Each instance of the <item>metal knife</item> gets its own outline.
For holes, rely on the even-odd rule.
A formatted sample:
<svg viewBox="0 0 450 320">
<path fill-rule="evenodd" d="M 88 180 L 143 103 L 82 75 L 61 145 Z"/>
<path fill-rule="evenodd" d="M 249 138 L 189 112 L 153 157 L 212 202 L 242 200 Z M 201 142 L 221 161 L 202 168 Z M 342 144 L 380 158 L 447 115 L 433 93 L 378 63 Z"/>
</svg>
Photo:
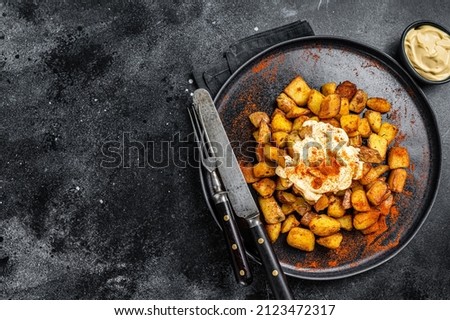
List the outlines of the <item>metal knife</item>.
<svg viewBox="0 0 450 320">
<path fill-rule="evenodd" d="M 207 149 L 210 145 L 204 130 L 199 122 L 196 111 L 188 107 L 188 111 L 194 131 L 195 138 L 198 143 L 202 166 L 207 170 L 209 179 L 210 179 L 212 188 L 211 192 L 212 200 L 214 204 L 216 213 L 219 219 L 231 258 L 232 262 L 233 271 L 237 282 L 243 285 L 247 285 L 251 283 L 253 279 L 250 269 L 244 245 L 226 192 L 221 181 L 214 161 L 215 157 L 212 154 L 212 150 Z"/>
<path fill-rule="evenodd" d="M 211 148 L 215 149 L 216 165 L 228 194 L 231 204 L 236 215 L 246 220 L 248 224 L 251 234 L 256 246 L 268 279 L 269 284 L 276 299 L 293 299 L 293 295 L 288 285 L 285 275 L 270 243 L 260 218 L 259 210 L 249 189 L 240 168 L 239 164 L 230 144 L 229 140 L 211 96 L 205 89 L 197 89 L 194 93 L 193 100 L 195 109 L 212 145 Z"/>
</svg>

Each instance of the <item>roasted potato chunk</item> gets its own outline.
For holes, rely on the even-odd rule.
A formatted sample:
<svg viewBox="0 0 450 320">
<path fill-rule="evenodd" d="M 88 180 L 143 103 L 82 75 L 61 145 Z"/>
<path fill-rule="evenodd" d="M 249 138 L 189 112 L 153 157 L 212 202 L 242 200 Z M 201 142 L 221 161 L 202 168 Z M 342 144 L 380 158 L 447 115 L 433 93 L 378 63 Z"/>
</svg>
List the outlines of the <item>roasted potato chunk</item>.
<svg viewBox="0 0 450 320">
<path fill-rule="evenodd" d="M 289 232 L 287 236 L 287 243 L 291 246 L 300 250 L 310 252 L 314 250 L 315 244 L 315 238 L 314 234 L 310 230 L 298 227 L 293 227 Z"/>
<path fill-rule="evenodd" d="M 341 126 L 347 133 L 351 133 L 357 131 L 358 129 L 359 123 L 359 119 L 360 119 L 358 115 L 350 114 L 346 115 L 341 116 L 340 121 Z"/>
<path fill-rule="evenodd" d="M 275 224 L 266 224 L 265 227 L 268 237 L 271 243 L 275 243 L 279 236 L 281 231 L 281 223 L 277 223 Z"/>
<path fill-rule="evenodd" d="M 357 89 L 356 85 L 349 81 L 345 81 L 341 83 L 336 87 L 335 93 L 339 94 L 342 97 L 347 98 L 350 102 L 357 90 Z"/>
<path fill-rule="evenodd" d="M 372 97 L 374 98 L 369 98 L 367 101 L 367 107 L 373 110 L 381 113 L 385 113 L 391 110 L 391 105 L 386 99 L 377 97 Z"/>
<path fill-rule="evenodd" d="M 265 123 L 269 123 L 270 121 L 270 119 L 267 113 L 263 112 L 255 112 L 249 115 L 250 122 L 257 128 L 261 127 L 260 126 L 260 124 L 263 120 Z"/>
<path fill-rule="evenodd" d="M 349 108 L 350 111 L 357 113 L 361 113 L 366 106 L 367 100 L 368 100 L 368 96 L 366 92 L 362 90 L 358 89 L 353 97 L 350 101 Z"/>
<path fill-rule="evenodd" d="M 273 180 L 268 178 L 264 178 L 252 184 L 252 186 L 257 192 L 260 196 L 265 198 L 270 197 L 272 196 L 275 190 L 276 184 Z"/>
<path fill-rule="evenodd" d="M 394 203 L 394 199 L 393 195 L 389 192 L 388 191 L 389 195 L 379 204 L 378 208 L 380 211 L 381 215 L 383 215 L 385 216 L 389 214 L 390 210 Z"/>
<path fill-rule="evenodd" d="M 379 226 L 378 221 L 376 222 L 367 228 L 365 229 L 360 230 L 360 232 L 364 234 L 365 235 L 376 232 L 379 230 Z"/>
<path fill-rule="evenodd" d="M 282 222 L 281 229 L 281 233 L 285 233 L 289 232 L 292 228 L 297 227 L 301 224 L 300 223 L 295 216 L 296 215 L 290 215 Z"/>
<path fill-rule="evenodd" d="M 388 142 L 385 138 L 380 136 L 376 134 L 371 134 L 369 137 L 368 142 L 368 146 L 369 148 L 377 150 L 382 158 L 384 160 L 386 156 L 388 146 Z"/>
<path fill-rule="evenodd" d="M 311 206 L 307 203 L 303 197 L 298 197 L 294 203 L 292 205 L 297 213 L 301 215 L 302 216 L 307 212 L 311 210 Z"/>
<path fill-rule="evenodd" d="M 272 177 L 276 175 L 275 172 L 275 167 L 271 165 L 266 162 L 260 162 L 253 166 L 253 173 L 255 177 L 259 178 Z"/>
<path fill-rule="evenodd" d="M 341 97 L 341 102 L 340 109 L 339 113 L 337 117 L 337 118 L 341 119 L 339 118 L 344 115 L 348 115 L 350 113 L 349 108 L 349 100 L 346 98 Z"/>
<path fill-rule="evenodd" d="M 272 132 L 276 132 L 280 131 L 287 132 L 289 133 L 292 129 L 292 122 L 287 119 L 284 114 L 278 113 L 272 119 L 271 125 L 272 131 Z"/>
<path fill-rule="evenodd" d="M 337 94 L 330 94 L 325 97 L 322 101 L 320 108 L 319 115 L 318 113 L 319 118 L 323 118 L 325 119 L 332 118 L 339 114 L 340 109 L 341 99 L 339 95 Z"/>
<path fill-rule="evenodd" d="M 381 127 L 382 119 L 381 113 L 380 113 L 376 111 L 369 110 L 365 112 L 364 116 L 369 122 L 370 127 L 373 132 L 378 133 Z"/>
<path fill-rule="evenodd" d="M 281 154 L 280 149 L 276 147 L 274 147 L 268 144 L 265 144 L 263 148 L 264 160 L 269 160 L 275 162 L 279 161 L 278 160 L 278 158 Z"/>
<path fill-rule="evenodd" d="M 321 236 L 328 236 L 333 234 L 339 231 L 340 229 L 340 223 L 335 219 L 328 216 L 324 214 L 319 214 L 319 215 L 312 218 L 310 223 L 309 226 L 310 230 L 316 235 Z"/>
<path fill-rule="evenodd" d="M 295 210 L 292 205 L 293 204 L 285 204 L 285 203 L 281 205 L 281 209 L 282 211 L 286 216 L 294 212 L 295 212 Z"/>
<path fill-rule="evenodd" d="M 394 125 L 386 122 L 382 123 L 382 124 L 378 133 L 378 135 L 386 139 L 388 144 L 388 145 L 393 141 L 395 137 L 398 132 L 398 128 Z"/>
<path fill-rule="evenodd" d="M 288 135 L 288 133 L 287 132 L 279 131 L 272 134 L 272 140 L 278 148 L 284 148 L 286 145 L 286 139 Z"/>
<path fill-rule="evenodd" d="M 372 225 L 377 222 L 380 215 L 380 212 L 377 210 L 370 210 L 372 211 L 365 212 L 361 212 L 354 215 L 353 220 L 353 225 L 355 229 L 360 230 L 366 229 Z"/>
<path fill-rule="evenodd" d="M 360 179 L 360 183 L 363 185 L 367 185 L 372 182 L 374 181 L 383 174 L 389 170 L 389 166 L 385 165 L 378 165 L 380 166 L 372 167 L 367 174 Z"/>
<path fill-rule="evenodd" d="M 406 170 L 402 168 L 398 168 L 398 169 L 391 170 L 387 182 L 391 191 L 398 193 L 402 193 L 405 185 L 406 183 L 407 174 Z"/>
<path fill-rule="evenodd" d="M 388 164 L 390 168 L 391 169 L 404 168 L 408 168 L 410 164 L 410 161 L 409 154 L 406 148 L 400 147 L 394 147 L 392 148 L 391 148 L 388 154 Z"/>
<path fill-rule="evenodd" d="M 311 89 L 304 79 L 302 77 L 298 76 L 296 78 L 292 80 L 284 90 L 284 91 L 299 107 L 305 106 L 308 100 Z"/>
<path fill-rule="evenodd" d="M 323 84 L 321 87 L 321 93 L 325 96 L 335 93 L 335 92 L 337 85 L 335 82 L 330 82 Z"/>
<path fill-rule="evenodd" d="M 327 208 L 329 204 L 329 200 L 327 196 L 326 195 L 322 195 L 319 199 L 314 206 L 314 209 L 318 212 L 323 210 Z"/>
<path fill-rule="evenodd" d="M 260 208 L 266 222 L 266 223 L 271 224 L 275 224 L 281 222 L 285 220 L 285 216 L 277 202 L 274 197 L 262 198 L 264 197 L 259 197 L 258 200 Z"/>
<path fill-rule="evenodd" d="M 240 168 L 243 174 L 245 181 L 249 184 L 251 184 L 261 179 L 259 178 L 255 177 L 253 173 L 253 166 L 245 166 L 241 165 Z"/>
<path fill-rule="evenodd" d="M 351 231 L 353 228 L 353 216 L 349 214 L 341 217 L 337 218 L 337 220 L 340 224 L 340 228 L 347 231 Z"/>
<path fill-rule="evenodd" d="M 321 105 L 325 97 L 318 91 L 313 89 L 312 89 L 309 96 L 307 103 L 308 108 L 312 111 L 311 112 L 315 114 L 316 115 L 320 115 Z"/>
<path fill-rule="evenodd" d="M 351 200 L 353 208 L 358 211 L 368 211 L 370 210 L 370 206 L 365 192 L 363 191 L 365 190 L 356 190 L 352 193 L 351 198 Z"/>
<path fill-rule="evenodd" d="M 286 114 L 287 119 L 288 118 L 296 118 L 303 115 L 310 114 L 310 110 L 308 108 L 296 107 L 298 106 L 294 107 Z"/>
<path fill-rule="evenodd" d="M 290 188 L 293 184 L 290 180 L 285 178 L 277 177 L 276 186 L 276 190 L 286 190 Z"/>
<path fill-rule="evenodd" d="M 318 214 L 314 212 L 310 211 L 308 212 L 306 212 L 302 217 L 300 221 L 303 226 L 309 227 L 310 221 L 311 223 L 312 218 L 318 216 Z"/>
<path fill-rule="evenodd" d="M 256 141 L 260 144 L 266 144 L 270 142 L 271 136 L 271 131 L 267 122 L 263 121 L 261 121 L 259 125 L 259 128 Z"/>
<path fill-rule="evenodd" d="M 385 195 L 388 190 L 388 187 L 385 182 L 377 180 L 371 186 L 368 190 L 366 195 L 369 202 L 376 206 L 378 206 L 383 200 Z"/>
<path fill-rule="evenodd" d="M 277 107 L 283 111 L 283 112 L 288 113 L 292 108 L 297 107 L 297 104 L 288 96 L 283 92 L 278 96 L 276 100 L 277 104 Z"/>
<path fill-rule="evenodd" d="M 341 199 L 337 197 L 333 197 L 328 206 L 327 213 L 330 217 L 337 218 L 344 216 L 346 211 L 342 204 L 342 200 Z"/>
<path fill-rule="evenodd" d="M 300 131 L 302 128 L 304 122 L 310 119 L 308 118 L 310 117 L 302 115 L 295 119 L 293 123 L 292 131 Z"/>
<path fill-rule="evenodd" d="M 337 249 L 340 245 L 343 239 L 343 235 L 339 232 L 332 235 L 324 237 L 321 237 L 315 240 L 320 245 L 325 247 L 329 249 Z"/>
<path fill-rule="evenodd" d="M 370 163 L 381 163 L 383 160 L 378 151 L 365 146 L 361 146 L 360 148 L 359 157 L 362 161 Z"/>
<path fill-rule="evenodd" d="M 369 122 L 367 118 L 363 118 L 359 120 L 358 131 L 361 135 L 364 138 L 368 138 L 372 132 L 371 129 Z"/>
<path fill-rule="evenodd" d="M 276 195 L 276 199 L 283 204 L 291 204 L 297 201 L 297 197 L 293 194 L 288 192 L 282 191 L 277 191 Z"/>
</svg>

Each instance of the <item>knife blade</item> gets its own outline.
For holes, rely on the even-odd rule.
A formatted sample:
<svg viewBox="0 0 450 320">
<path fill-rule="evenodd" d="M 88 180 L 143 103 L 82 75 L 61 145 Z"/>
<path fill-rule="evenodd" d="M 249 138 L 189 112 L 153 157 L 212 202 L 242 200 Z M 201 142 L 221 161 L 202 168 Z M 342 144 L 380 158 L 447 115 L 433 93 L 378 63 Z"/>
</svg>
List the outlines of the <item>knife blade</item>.
<svg viewBox="0 0 450 320">
<path fill-rule="evenodd" d="M 269 284 L 276 299 L 293 299 L 292 293 L 289 287 L 284 273 L 270 243 L 260 218 L 259 210 L 245 180 L 219 115 L 212 99 L 208 91 L 204 89 L 197 89 L 194 93 L 193 97 L 194 107 L 211 144 L 210 148 L 214 150 L 216 165 L 228 194 L 231 204 L 236 215 L 246 220 L 267 276 Z"/>
</svg>

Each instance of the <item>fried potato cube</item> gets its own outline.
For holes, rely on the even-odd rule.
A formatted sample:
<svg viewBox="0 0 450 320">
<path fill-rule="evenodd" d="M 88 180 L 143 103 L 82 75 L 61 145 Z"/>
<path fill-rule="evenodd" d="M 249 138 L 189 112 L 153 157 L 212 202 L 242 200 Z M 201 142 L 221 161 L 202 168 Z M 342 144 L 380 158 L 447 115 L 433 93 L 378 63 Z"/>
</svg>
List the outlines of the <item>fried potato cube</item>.
<svg viewBox="0 0 450 320">
<path fill-rule="evenodd" d="M 300 223 L 295 216 L 296 215 L 289 215 L 283 222 L 281 228 L 281 233 L 285 233 L 289 232 L 292 228 L 297 227 L 301 224 Z"/>
<path fill-rule="evenodd" d="M 342 200 L 342 205 L 346 210 L 351 208 L 351 197 L 352 191 L 348 189 L 346 190 L 345 190 L 343 199 Z"/>
<path fill-rule="evenodd" d="M 382 202 L 387 191 L 388 191 L 388 187 L 386 183 L 382 181 L 378 180 L 376 180 L 371 186 L 368 190 L 366 194 L 369 201 L 371 203 L 376 206 L 378 206 Z"/>
<path fill-rule="evenodd" d="M 385 138 L 373 133 L 369 136 L 367 143 L 367 144 L 369 148 L 377 150 L 382 158 L 384 160 L 386 156 L 388 146 L 388 142 Z"/>
<path fill-rule="evenodd" d="M 394 147 L 389 150 L 388 157 L 388 164 L 390 168 L 391 169 L 404 168 L 408 168 L 410 164 L 410 159 L 409 154 L 406 148 L 402 147 Z"/>
<path fill-rule="evenodd" d="M 364 116 L 369 122 L 370 127 L 373 132 L 378 133 L 381 127 L 382 117 L 380 112 L 369 110 L 365 112 Z"/>
<path fill-rule="evenodd" d="M 358 147 L 362 146 L 362 136 L 356 131 L 358 134 L 355 135 L 351 137 L 349 137 L 349 145 L 356 147 Z"/>
<path fill-rule="evenodd" d="M 286 215 L 288 215 L 294 212 L 295 212 L 295 210 L 292 205 L 293 204 L 289 204 L 283 203 L 281 206 L 281 208 L 282 212 Z"/>
<path fill-rule="evenodd" d="M 340 109 L 341 99 L 339 95 L 337 94 L 330 94 L 325 97 L 322 101 L 320 105 L 320 108 L 318 116 L 325 119 L 332 118 L 339 114 Z"/>
<path fill-rule="evenodd" d="M 343 235 L 339 232 L 332 235 L 324 237 L 321 237 L 315 240 L 320 245 L 329 249 L 337 249 L 340 245 L 343 239 Z"/>
<path fill-rule="evenodd" d="M 291 204 L 297 201 L 297 197 L 293 194 L 285 191 L 277 191 L 276 196 L 277 200 L 283 204 Z"/>
<path fill-rule="evenodd" d="M 366 107 L 367 99 L 368 101 L 368 96 L 366 92 L 360 89 L 358 89 L 353 97 L 350 102 L 349 106 L 349 110 L 356 113 L 361 113 L 364 109 Z"/>
<path fill-rule="evenodd" d="M 300 221 L 301 225 L 308 227 L 309 227 L 310 221 L 311 223 L 312 218 L 318 216 L 318 214 L 314 212 L 310 211 L 308 212 L 306 212 L 302 217 Z"/>
<path fill-rule="evenodd" d="M 327 196 L 326 195 L 322 195 L 316 203 L 315 202 L 314 208 L 317 212 L 321 211 L 327 208 L 329 204 L 329 200 Z"/>
<path fill-rule="evenodd" d="M 277 147 L 280 148 L 284 148 L 286 145 L 286 139 L 288 135 L 288 133 L 287 132 L 279 131 L 272 134 L 272 140 Z"/>
<path fill-rule="evenodd" d="M 390 174 L 389 175 L 387 183 L 391 191 L 398 193 L 402 193 L 405 185 L 406 184 L 407 172 L 406 170 L 402 168 L 398 168 L 398 169 L 391 170 Z"/>
<path fill-rule="evenodd" d="M 312 218 L 310 223 L 309 226 L 310 230 L 316 235 L 321 236 L 328 236 L 333 234 L 339 231 L 340 229 L 340 223 L 335 219 L 326 215 L 327 214 L 319 214 L 319 215 Z"/>
<path fill-rule="evenodd" d="M 315 238 L 314 234 L 310 230 L 298 227 L 293 227 L 289 232 L 287 236 L 287 242 L 290 246 L 298 249 L 304 251 L 310 252 L 314 250 L 315 244 Z"/>
<path fill-rule="evenodd" d="M 386 122 L 382 123 L 382 124 L 378 133 L 378 135 L 386 139 L 388 143 L 388 145 L 393 141 L 395 137 L 398 132 L 398 128 L 394 125 Z"/>
<path fill-rule="evenodd" d="M 370 206 L 365 192 L 363 191 L 365 190 L 355 190 L 353 193 L 352 191 L 351 200 L 353 208 L 357 211 L 368 211 L 370 210 Z"/>
<path fill-rule="evenodd" d="M 292 131 L 300 131 L 302 128 L 304 122 L 310 119 L 308 118 L 310 117 L 303 115 L 295 119 L 293 123 Z"/>
<path fill-rule="evenodd" d="M 288 113 L 292 108 L 297 107 L 297 104 L 287 95 L 283 92 L 276 98 L 277 106 L 277 107 L 283 111 L 283 112 Z"/>
<path fill-rule="evenodd" d="M 264 178 L 252 184 L 252 186 L 257 192 L 260 196 L 265 198 L 270 197 L 272 196 L 275 190 L 276 184 L 272 179 L 268 178 Z"/>
<path fill-rule="evenodd" d="M 340 224 L 341 229 L 348 231 L 351 231 L 353 228 L 353 216 L 349 214 L 341 217 L 337 218 L 337 220 Z"/>
<path fill-rule="evenodd" d="M 258 199 L 259 205 L 265 220 L 267 224 L 275 224 L 281 222 L 285 220 L 285 216 L 277 202 L 274 197 L 262 198 L 264 197 L 259 197 Z"/>
<path fill-rule="evenodd" d="M 361 118 L 359 122 L 358 128 L 358 132 L 360 133 L 363 138 L 368 138 L 372 132 L 371 129 L 369 122 L 367 118 Z"/>
<path fill-rule="evenodd" d="M 352 193 L 358 190 L 364 190 L 364 186 L 362 185 L 360 181 L 357 180 L 353 180 L 351 185 Z"/>
<path fill-rule="evenodd" d="M 365 229 L 360 230 L 361 233 L 365 235 L 376 232 L 379 230 L 379 225 L 378 221 L 376 222 L 369 227 Z"/>
<path fill-rule="evenodd" d="M 306 201 L 303 197 L 298 197 L 294 203 L 292 205 L 297 213 L 301 215 L 302 216 L 307 212 L 311 210 L 311 207 Z"/>
<path fill-rule="evenodd" d="M 342 97 L 346 97 L 350 102 L 357 90 L 357 89 L 356 85 L 351 82 L 346 80 L 338 85 L 336 88 L 335 93 L 339 94 Z"/>
<path fill-rule="evenodd" d="M 374 181 L 383 174 L 389 170 L 389 166 L 387 165 L 378 165 L 380 166 L 372 167 L 369 171 L 369 172 L 360 179 L 360 183 L 363 185 L 367 185 L 372 182 Z"/>
<path fill-rule="evenodd" d="M 259 178 L 272 177 L 276 175 L 275 172 L 275 167 L 271 165 L 266 162 L 260 162 L 253 166 L 253 173 L 255 177 Z"/>
<path fill-rule="evenodd" d="M 383 160 L 378 151 L 365 146 L 361 146 L 360 148 L 359 155 L 360 160 L 361 160 L 367 163 L 381 163 Z"/>
<path fill-rule="evenodd" d="M 279 148 L 271 146 L 272 145 L 267 144 L 263 146 L 263 149 L 264 159 L 276 162 L 278 161 L 278 158 L 281 154 L 281 152 Z"/>
<path fill-rule="evenodd" d="M 260 123 L 263 121 L 267 123 L 271 122 L 270 121 L 270 119 L 267 113 L 265 112 L 255 112 L 249 115 L 250 122 L 257 128 L 261 127 L 260 126 Z"/>
<path fill-rule="evenodd" d="M 379 204 L 378 208 L 380 211 L 381 215 L 383 215 L 385 216 L 389 214 L 390 210 L 394 203 L 394 199 L 393 195 L 389 192 L 388 191 L 389 195 Z"/>
<path fill-rule="evenodd" d="M 271 126 L 273 132 L 283 131 L 284 132 L 290 132 L 292 129 L 292 122 L 288 120 L 285 116 L 284 114 L 279 113 L 275 115 L 274 115 L 272 119 Z"/>
<path fill-rule="evenodd" d="M 267 122 L 263 121 L 261 121 L 260 124 L 256 141 L 260 144 L 266 144 L 270 142 L 271 135 L 271 131 Z"/>
<path fill-rule="evenodd" d="M 285 178 L 277 177 L 276 186 L 276 190 L 286 190 L 290 188 L 293 184 L 290 180 Z"/>
<path fill-rule="evenodd" d="M 335 92 L 337 85 L 335 82 L 329 82 L 324 84 L 323 84 L 320 89 L 321 93 L 325 96 L 335 93 Z"/>
<path fill-rule="evenodd" d="M 330 202 L 328 206 L 327 213 L 330 217 L 337 218 L 344 216 L 346 211 L 342 204 L 342 200 L 340 198 L 336 197 L 334 197 Z"/>
<path fill-rule="evenodd" d="M 307 103 L 309 110 L 316 115 L 319 115 L 321 107 L 321 105 L 325 97 L 318 91 L 314 89 L 312 89 L 309 96 Z"/>
<path fill-rule="evenodd" d="M 348 115 L 350 113 L 349 108 L 349 100 L 347 98 L 341 97 L 341 102 L 340 109 L 339 113 L 337 117 L 337 118 L 341 119 L 339 118 L 344 115 Z"/>
<path fill-rule="evenodd" d="M 322 122 L 327 123 L 337 128 L 341 128 L 340 123 L 336 118 L 332 118 L 328 119 L 321 119 Z"/>
<path fill-rule="evenodd" d="M 367 107 L 373 110 L 381 113 L 385 113 L 391 110 L 391 105 L 386 99 L 377 97 L 372 97 L 374 98 L 369 98 L 367 101 Z"/>
<path fill-rule="evenodd" d="M 292 108 L 286 115 L 287 118 L 297 118 L 300 116 L 305 115 L 310 113 L 310 109 L 306 108 L 298 107 L 296 106 Z"/>
<path fill-rule="evenodd" d="M 359 119 L 360 119 L 358 115 L 350 114 L 346 115 L 341 116 L 340 121 L 341 127 L 348 133 L 354 132 L 357 131 L 359 124 Z"/>
<path fill-rule="evenodd" d="M 299 107 L 305 106 L 308 100 L 311 89 L 304 79 L 302 77 L 298 76 L 292 80 L 288 85 L 288 86 L 284 88 L 284 93 L 286 93 Z"/>
<path fill-rule="evenodd" d="M 253 171 L 253 166 L 245 166 L 241 165 L 240 168 L 243 174 L 245 181 L 250 184 L 256 182 L 260 180 L 260 178 L 254 176 Z"/>
<path fill-rule="evenodd" d="M 275 243 L 279 236 L 281 231 L 281 223 L 277 223 L 275 224 L 266 224 L 265 227 L 268 237 L 271 243 Z"/>
<path fill-rule="evenodd" d="M 372 211 L 362 212 L 358 213 L 354 215 L 353 220 L 353 225 L 355 229 L 360 230 L 366 229 L 372 225 L 377 222 L 380 215 L 380 212 L 377 210 L 370 210 Z"/>
</svg>

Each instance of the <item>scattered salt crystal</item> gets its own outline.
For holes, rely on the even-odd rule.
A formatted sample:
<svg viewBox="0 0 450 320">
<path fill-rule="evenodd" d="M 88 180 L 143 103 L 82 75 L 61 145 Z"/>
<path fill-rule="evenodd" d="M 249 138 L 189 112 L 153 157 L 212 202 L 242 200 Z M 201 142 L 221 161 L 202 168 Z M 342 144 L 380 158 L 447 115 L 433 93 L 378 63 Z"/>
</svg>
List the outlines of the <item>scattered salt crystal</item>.
<svg viewBox="0 0 450 320">
<path fill-rule="evenodd" d="M 215 25 L 216 23 L 216 21 L 213 21 L 212 24 Z"/>
<path fill-rule="evenodd" d="M 194 80 L 193 82 L 193 79 L 190 79 L 188 80 L 189 84 L 193 84 Z"/>
<path fill-rule="evenodd" d="M 97 102 L 99 100 L 96 98 L 94 98 L 94 102 Z"/>
<path fill-rule="evenodd" d="M 78 191 L 80 190 L 80 187 L 78 186 L 77 185 L 75 189 Z"/>
<path fill-rule="evenodd" d="M 170 124 L 167 122 L 166 125 L 167 126 Z"/>
<path fill-rule="evenodd" d="M 53 102 L 49 101 L 49 105 L 53 104 L 51 103 Z"/>
<path fill-rule="evenodd" d="M 190 95 L 191 96 L 195 95 L 191 92 Z"/>
<path fill-rule="evenodd" d="M 99 201 L 102 205 L 104 202 L 101 198 Z"/>
<path fill-rule="evenodd" d="M 189 88 L 188 90 L 186 87 L 185 92 L 189 92 Z"/>
<path fill-rule="evenodd" d="M 256 27 L 255 26 L 254 31 L 258 31 L 259 29 L 260 28 Z"/>
</svg>

